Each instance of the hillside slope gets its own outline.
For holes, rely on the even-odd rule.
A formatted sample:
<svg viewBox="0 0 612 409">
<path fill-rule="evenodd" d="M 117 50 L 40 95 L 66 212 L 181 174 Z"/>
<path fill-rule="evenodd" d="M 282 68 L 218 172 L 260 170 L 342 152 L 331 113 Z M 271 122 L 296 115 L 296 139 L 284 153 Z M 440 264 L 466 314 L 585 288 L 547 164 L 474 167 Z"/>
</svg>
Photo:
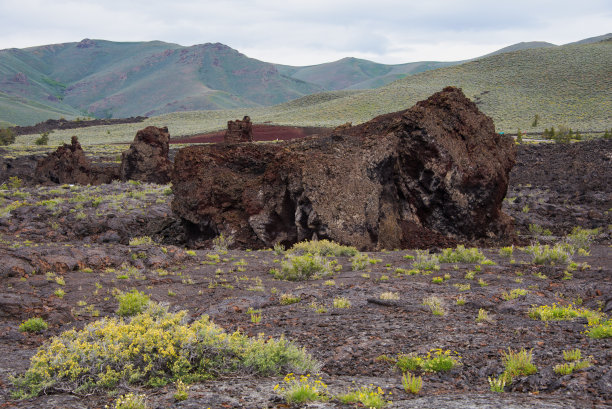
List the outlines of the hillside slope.
<svg viewBox="0 0 612 409">
<path fill-rule="evenodd" d="M 276 104 L 320 91 L 321 87 L 281 75 L 273 65 L 249 58 L 223 44 L 206 44 L 187 47 L 157 41 L 146 43 L 120 43 L 98 40 L 84 40 L 78 43 L 59 44 L 25 49 L 0 50 L 0 91 L 11 97 L 18 98 L 23 106 L 38 107 L 50 116 L 87 114 L 99 117 L 123 117 L 135 115 L 153 115 L 184 110 L 233 108 Z M 0 119 L 17 124 L 33 123 L 41 119 L 34 108 L 28 116 L 26 111 L 4 104 Z"/>
<path fill-rule="evenodd" d="M 449 85 L 461 87 L 467 96 L 475 101 L 483 112 L 492 117 L 498 131 L 511 133 L 518 129 L 529 132 L 540 132 L 552 126 L 566 125 L 582 132 L 610 129 L 612 125 L 612 40 L 596 43 L 524 50 L 496 55 L 459 65 L 416 74 L 374 90 L 329 92 L 311 95 L 271 107 L 258 107 L 227 110 L 179 112 L 149 118 L 143 123 L 86 128 L 79 131 L 79 137 L 83 144 L 131 141 L 137 130 L 149 125 L 168 126 L 172 137 L 196 134 L 224 129 L 227 121 L 249 115 L 254 122 L 296 126 L 320 126 L 333 127 L 348 122 L 361 123 L 381 114 L 405 109 Z M 52 143 L 69 142 L 73 133 L 59 131 L 51 135 Z M 18 137 L 18 143 L 28 144 L 33 142 L 35 136 Z M 536 127 L 531 126 L 536 113 L 540 119 Z"/>
</svg>

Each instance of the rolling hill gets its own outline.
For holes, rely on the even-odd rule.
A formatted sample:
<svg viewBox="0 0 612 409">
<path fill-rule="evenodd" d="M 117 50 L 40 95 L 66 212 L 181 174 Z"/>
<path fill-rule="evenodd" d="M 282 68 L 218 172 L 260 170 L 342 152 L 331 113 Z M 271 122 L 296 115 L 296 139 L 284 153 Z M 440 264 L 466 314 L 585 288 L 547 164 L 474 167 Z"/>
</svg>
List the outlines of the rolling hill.
<svg viewBox="0 0 612 409">
<path fill-rule="evenodd" d="M 324 91 L 372 89 L 380 87 L 410 75 L 438 68 L 461 64 L 463 62 L 417 62 L 394 65 L 388 65 L 355 58 L 345 58 L 335 62 L 303 67 L 296 67 L 270 64 L 250 58 L 223 44 L 205 44 L 188 47 L 159 41 L 143 42 L 116 42 L 86 39 L 76 43 L 56 44 L 29 48 L 0 50 L 0 125 L 15 124 L 24 125 L 36 123 L 50 118 L 88 116 L 112 118 L 140 115 L 156 115 L 178 111 L 226 109 L 246 107 L 268 106 Z M 521 43 L 520 48 L 536 47 L 537 43 Z M 507 47 L 514 51 L 518 45 Z"/>
<path fill-rule="evenodd" d="M 90 115 L 100 117 L 154 116 L 175 112 L 187 112 L 150 120 L 185 118 L 178 135 L 222 128 L 228 119 L 239 118 L 247 111 L 255 120 L 289 124 L 333 126 L 347 121 L 362 122 L 376 115 L 405 108 L 448 85 L 458 85 L 494 119 L 500 130 L 526 129 L 536 113 L 549 125 L 561 123 L 600 126 L 609 123 L 610 101 L 610 41 L 598 41 L 612 36 L 606 35 L 563 46 L 540 42 L 518 43 L 483 57 L 463 62 L 423 62 L 389 65 L 353 58 L 307 67 L 276 65 L 252 59 L 222 44 L 206 44 L 187 47 L 158 41 L 150 42 L 124 43 L 93 40 L 20 49 L 0 50 L 0 126 L 11 124 L 31 124 L 50 118 Z M 201 118 L 198 123 L 190 123 L 190 118 Z"/>
</svg>

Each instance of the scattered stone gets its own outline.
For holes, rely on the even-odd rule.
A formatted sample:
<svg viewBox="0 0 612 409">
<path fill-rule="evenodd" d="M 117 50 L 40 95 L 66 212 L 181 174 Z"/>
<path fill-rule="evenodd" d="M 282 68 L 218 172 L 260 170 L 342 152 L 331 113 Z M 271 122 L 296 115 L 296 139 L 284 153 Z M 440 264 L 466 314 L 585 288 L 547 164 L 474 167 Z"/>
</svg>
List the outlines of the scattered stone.
<svg viewBox="0 0 612 409">
<path fill-rule="evenodd" d="M 312 137 L 275 145 L 230 144 L 190 147 L 180 150 L 175 159 L 172 210 L 183 220 L 189 239 L 207 241 L 220 234 L 233 235 L 237 246 L 252 248 L 270 247 L 276 243 L 288 245 L 307 239 L 325 238 L 364 249 L 437 246 L 446 247 L 456 243 L 479 239 L 506 239 L 512 235 L 511 221 L 500 209 L 508 184 L 508 175 L 514 163 L 515 149 L 511 139 L 495 132 L 492 120 L 484 114 L 456 88 L 449 87 L 405 111 L 383 115 L 359 126 L 342 127 L 329 136 Z"/>
<path fill-rule="evenodd" d="M 134 140 L 129 149 L 122 154 L 122 159 L 121 166 L 119 171 L 121 180 L 137 180 L 150 183 L 164 184 L 169 182 L 172 171 L 172 164 L 168 157 L 170 136 L 167 127 L 159 128 L 153 126 L 149 126 L 137 132 Z"/>
</svg>

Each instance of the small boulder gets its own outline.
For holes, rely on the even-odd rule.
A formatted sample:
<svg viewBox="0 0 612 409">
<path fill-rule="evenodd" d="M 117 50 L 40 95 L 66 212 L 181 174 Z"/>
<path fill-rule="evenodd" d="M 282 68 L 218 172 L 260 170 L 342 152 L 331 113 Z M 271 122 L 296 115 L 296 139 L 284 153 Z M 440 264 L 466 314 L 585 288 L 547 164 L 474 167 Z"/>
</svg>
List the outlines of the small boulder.
<svg viewBox="0 0 612 409">
<path fill-rule="evenodd" d="M 120 179 L 124 181 L 129 180 L 136 180 L 150 183 L 165 184 L 169 182 L 172 169 L 172 164 L 168 157 L 170 136 L 167 127 L 159 128 L 153 126 L 149 126 L 137 132 L 133 142 L 128 150 L 122 153 L 122 160 L 120 168 Z"/>
</svg>

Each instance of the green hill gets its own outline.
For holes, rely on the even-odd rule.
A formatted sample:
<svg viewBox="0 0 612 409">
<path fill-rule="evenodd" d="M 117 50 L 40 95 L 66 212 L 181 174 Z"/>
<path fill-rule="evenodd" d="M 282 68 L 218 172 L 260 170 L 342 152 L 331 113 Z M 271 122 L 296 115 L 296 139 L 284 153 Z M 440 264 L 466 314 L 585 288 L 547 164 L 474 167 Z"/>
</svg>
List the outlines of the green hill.
<svg viewBox="0 0 612 409">
<path fill-rule="evenodd" d="M 254 122 L 302 126 L 335 126 L 348 122 L 358 124 L 381 114 L 405 109 L 449 85 L 459 86 L 487 114 L 493 118 L 498 131 L 514 132 L 518 129 L 529 132 L 539 132 L 552 126 L 566 125 L 582 132 L 608 129 L 612 128 L 612 40 L 597 43 L 530 49 L 496 55 L 455 66 L 428 71 L 406 77 L 378 89 L 358 91 L 336 91 L 311 95 L 271 107 L 258 107 L 227 110 L 179 112 L 149 118 L 144 123 L 84 128 L 76 132 L 83 144 L 131 141 L 137 130 L 149 125 L 168 126 L 172 136 L 191 135 L 225 128 L 227 121 L 249 115 Z M 68 142 L 75 131 L 57 131 L 51 135 L 51 143 Z M 35 136 L 18 137 L 18 143 L 28 144 L 33 142 Z M 530 126 L 536 113 L 540 117 L 539 126 Z"/>
<path fill-rule="evenodd" d="M 21 49 L 0 50 L 0 93 L 2 91 L 0 120 L 17 124 L 31 124 L 51 117 L 89 115 L 99 117 L 123 117 L 135 115 L 155 115 L 170 112 L 200 109 L 215 109 L 262 106 L 277 104 L 323 90 L 316 85 L 281 75 L 273 65 L 249 58 L 223 44 L 208 44 L 186 47 L 157 41 L 125 43 L 86 39 L 78 43 L 67 43 Z M 19 102 L 12 105 L 11 100 Z"/>
</svg>

